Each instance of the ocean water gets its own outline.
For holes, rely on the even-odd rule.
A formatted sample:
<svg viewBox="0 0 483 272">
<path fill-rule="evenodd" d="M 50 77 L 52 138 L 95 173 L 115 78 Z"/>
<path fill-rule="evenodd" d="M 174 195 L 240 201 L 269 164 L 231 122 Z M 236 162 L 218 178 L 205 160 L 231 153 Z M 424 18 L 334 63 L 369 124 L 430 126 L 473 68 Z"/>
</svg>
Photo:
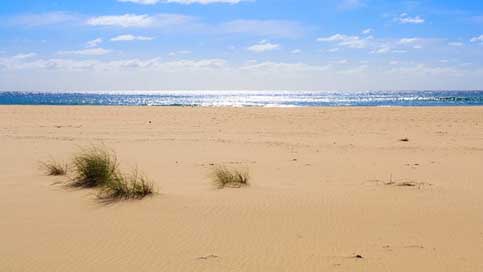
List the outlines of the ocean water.
<svg viewBox="0 0 483 272">
<path fill-rule="evenodd" d="M 251 107 L 307 107 L 330 106 L 470 106 L 483 105 L 483 91 L 400 91 L 348 92 L 320 92 L 298 91 L 155 91 L 133 91 L 119 92 L 91 92 L 85 93 L 36 92 L 0 92 L 0 105 L 82 105 L 145 106 L 200 106 Z"/>
</svg>

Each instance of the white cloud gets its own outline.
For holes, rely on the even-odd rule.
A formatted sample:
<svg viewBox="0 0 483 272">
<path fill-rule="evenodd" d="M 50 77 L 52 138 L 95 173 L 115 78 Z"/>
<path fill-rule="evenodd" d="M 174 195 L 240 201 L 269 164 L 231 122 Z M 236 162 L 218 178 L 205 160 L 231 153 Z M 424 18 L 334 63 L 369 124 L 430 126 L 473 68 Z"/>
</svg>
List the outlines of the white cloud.
<svg viewBox="0 0 483 272">
<path fill-rule="evenodd" d="M 171 72 L 177 70 L 187 70 L 210 69 L 218 69 L 224 67 L 226 63 L 226 61 L 222 59 L 213 59 L 191 60 L 181 60 L 177 61 L 163 62 L 158 58 L 145 60 L 135 59 L 115 61 L 108 62 L 103 64 L 107 69 L 116 70 L 130 68 L 145 68 L 145 69 L 170 71 Z"/>
<path fill-rule="evenodd" d="M 472 42 L 479 42 L 483 43 L 483 35 L 479 35 L 481 36 L 474 37 L 469 40 Z"/>
<path fill-rule="evenodd" d="M 407 45 L 408 44 L 413 44 L 421 41 L 421 39 L 417 38 L 404 38 L 400 39 L 398 43 L 401 44 Z"/>
<path fill-rule="evenodd" d="M 187 50 L 181 50 L 177 51 L 174 51 L 169 53 L 168 55 L 171 56 L 186 55 L 188 55 L 192 53 L 191 51 Z"/>
<path fill-rule="evenodd" d="M 280 45 L 278 44 L 271 43 L 265 40 L 263 40 L 258 43 L 248 47 L 247 50 L 258 53 L 260 53 L 268 51 L 272 51 L 280 48 Z"/>
<path fill-rule="evenodd" d="M 331 53 L 334 53 L 339 51 L 341 49 L 337 48 L 333 48 L 326 50 Z"/>
<path fill-rule="evenodd" d="M 148 5 L 153 5 L 159 3 L 168 3 L 187 4 L 185 5 L 194 4 L 204 4 L 202 5 L 209 4 L 221 3 L 230 4 L 237 4 L 244 1 L 252 1 L 250 0 L 118 0 L 118 2 L 128 2 L 137 4 Z"/>
<path fill-rule="evenodd" d="M 27 53 L 23 54 L 18 54 L 12 57 L 15 59 L 19 59 L 20 60 L 32 58 L 36 56 L 38 54 L 34 53 Z"/>
<path fill-rule="evenodd" d="M 91 48 L 98 47 L 103 41 L 103 39 L 102 38 L 98 38 L 87 42 L 86 45 L 87 48 Z"/>
<path fill-rule="evenodd" d="M 373 29 L 369 28 L 364 30 L 363 29 L 362 34 L 367 35 L 373 32 Z"/>
<path fill-rule="evenodd" d="M 111 38 L 111 41 L 148 41 L 155 39 L 152 37 L 142 36 L 138 36 L 127 34 L 125 35 L 121 35 Z"/>
<path fill-rule="evenodd" d="M 177 14 L 159 14 L 151 16 L 144 14 L 140 15 L 134 14 L 123 14 L 125 15 L 120 15 L 102 16 L 89 18 L 85 23 L 92 26 L 102 26 L 121 27 L 125 28 L 132 27 L 170 27 L 191 22 L 193 19 L 193 17 Z"/>
<path fill-rule="evenodd" d="M 376 49 L 375 48 L 372 52 L 371 50 L 371 53 L 376 54 L 383 54 L 390 53 L 391 51 L 391 47 L 386 45 L 380 47 Z"/>
<path fill-rule="evenodd" d="M 123 14 L 125 15 L 113 16 L 101 16 L 88 19 L 87 22 L 88 25 L 97 26 L 109 26 L 132 27 L 146 27 L 154 24 L 155 20 L 152 16 L 145 15 Z"/>
<path fill-rule="evenodd" d="M 342 34 L 336 34 L 331 36 L 318 38 L 317 41 L 322 42 L 335 42 L 340 46 L 352 48 L 364 48 L 368 47 L 369 43 L 369 41 L 373 39 L 373 38 L 374 37 L 370 36 L 363 38 L 358 37 L 360 36 L 350 36 Z"/>
<path fill-rule="evenodd" d="M 130 14 L 106 16 L 92 17 L 85 21 L 86 25 L 97 26 L 121 27 L 126 28 L 132 27 L 145 28 L 162 28 L 165 30 L 178 33 L 182 32 L 197 33 L 203 33 L 208 35 L 221 34 L 248 34 L 266 37 L 272 37 L 295 38 L 301 36 L 305 31 L 305 27 L 297 21 L 277 20 L 235 20 L 223 22 L 216 24 L 207 23 L 197 17 L 188 16 L 180 14 L 172 14 L 166 13 L 153 15 L 141 14 Z"/>
<path fill-rule="evenodd" d="M 351 39 L 359 39 L 359 37 L 355 36 L 349 36 L 341 34 L 337 34 L 327 37 L 321 37 L 317 39 L 317 41 L 322 42 L 330 42 L 343 41 Z"/>
<path fill-rule="evenodd" d="M 255 63 L 251 63 L 240 67 L 239 69 L 243 71 L 249 71 L 259 73 L 268 73 L 272 72 L 279 73 L 294 72 L 325 71 L 329 69 L 330 65 L 323 66 L 304 64 L 306 63 L 294 63 L 274 62 L 266 61 L 268 62 Z"/>
<path fill-rule="evenodd" d="M 290 52 L 293 54 L 300 54 L 302 51 L 299 49 L 295 49 Z"/>
<path fill-rule="evenodd" d="M 91 59 L 84 60 L 64 58 L 38 59 L 34 57 L 22 60 L 0 56 L 0 69 L 10 71 L 6 73 L 0 73 L 0 89 L 31 90 L 39 89 L 58 90 L 159 90 L 184 90 L 188 89 L 207 90 L 237 89 L 256 90 L 282 89 L 287 90 L 356 90 L 389 89 L 478 89 L 483 85 L 483 69 L 474 66 L 450 65 L 452 63 L 423 64 L 411 62 L 398 63 L 381 63 L 369 66 L 365 61 L 356 61 L 341 65 L 331 64 L 278 62 L 274 61 L 256 62 L 247 62 L 241 65 L 231 64 L 222 59 L 209 59 L 164 61 L 160 58 L 107 60 Z M 220 80 L 213 81 L 214 76 Z"/>
<path fill-rule="evenodd" d="M 421 24 L 425 22 L 425 20 L 419 16 L 411 17 L 406 13 L 402 13 L 399 17 L 395 19 L 397 21 L 402 24 Z"/>
<path fill-rule="evenodd" d="M 31 69 L 42 70 L 95 71 L 117 71 L 133 69 L 139 69 L 170 72 L 174 71 L 187 70 L 219 69 L 226 65 L 226 61 L 222 59 L 181 60 L 164 62 L 159 59 L 161 58 L 141 59 L 129 59 L 109 61 L 102 61 L 93 59 L 85 60 L 59 59 L 60 58 L 46 59 L 35 59 L 28 61 L 19 60 L 14 57 L 9 58 L 0 58 L 0 64 L 4 64 L 8 69 L 13 70 Z"/>
<path fill-rule="evenodd" d="M 112 51 L 102 48 L 91 48 L 87 49 L 80 50 L 64 51 L 59 51 L 58 54 L 63 55 L 73 55 L 92 56 L 99 56 L 108 54 Z"/>
</svg>

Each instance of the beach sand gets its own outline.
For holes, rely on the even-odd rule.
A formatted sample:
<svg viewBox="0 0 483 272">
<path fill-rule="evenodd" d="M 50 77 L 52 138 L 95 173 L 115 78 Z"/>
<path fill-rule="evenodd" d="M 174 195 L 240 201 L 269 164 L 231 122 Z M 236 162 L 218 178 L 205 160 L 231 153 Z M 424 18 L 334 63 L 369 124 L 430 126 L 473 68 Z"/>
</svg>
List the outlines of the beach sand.
<svg viewBox="0 0 483 272">
<path fill-rule="evenodd" d="M 0 106 L 0 271 L 278 271 L 483 271 L 483 107 L 435 108 L 213 108 Z M 83 146 L 101 143 L 115 150 L 124 170 L 139 167 L 156 185 L 160 194 L 141 200 L 104 204 L 96 201 L 96 191 L 68 189 L 58 183 L 66 181 L 67 177 L 47 177 L 39 168 L 39 162 L 51 159 L 68 160 Z M 213 163 L 250 169 L 250 187 L 217 190 L 209 179 Z"/>
</svg>

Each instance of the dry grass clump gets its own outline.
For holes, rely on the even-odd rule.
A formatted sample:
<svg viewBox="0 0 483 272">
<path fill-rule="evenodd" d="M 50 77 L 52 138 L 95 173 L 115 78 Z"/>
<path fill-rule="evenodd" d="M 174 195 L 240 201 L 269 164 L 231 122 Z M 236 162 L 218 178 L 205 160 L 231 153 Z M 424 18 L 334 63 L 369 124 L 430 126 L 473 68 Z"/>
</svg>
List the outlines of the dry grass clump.
<svg viewBox="0 0 483 272">
<path fill-rule="evenodd" d="M 134 199 L 142 199 L 145 197 L 154 193 L 153 185 L 147 178 L 142 175 L 139 175 L 137 169 L 130 175 L 125 175 L 118 173 L 113 179 L 108 182 L 102 187 L 98 197 L 103 200 L 111 200 Z"/>
<path fill-rule="evenodd" d="M 127 199 L 141 199 L 154 193 L 153 184 L 142 175 L 139 175 L 137 169 L 130 175 L 125 175 L 119 169 L 119 165 L 116 154 L 112 151 L 107 150 L 106 148 L 94 146 L 83 150 L 73 158 L 73 165 L 75 174 L 72 185 L 75 187 L 92 188 L 101 188 L 98 197 L 104 201 L 109 201 Z"/>
<path fill-rule="evenodd" d="M 102 201 L 111 202 L 111 201 L 127 199 L 142 199 L 147 196 L 154 194 L 153 184 L 144 176 L 139 174 L 137 169 L 130 175 L 123 174 L 119 169 L 119 165 L 116 154 L 102 146 L 90 146 L 92 147 L 82 149 L 79 153 L 74 156 L 71 167 L 73 174 L 68 186 L 83 188 L 100 188 L 98 198 Z M 41 164 L 49 176 L 62 176 L 67 174 L 68 165 L 59 163 L 53 160 Z"/>
<path fill-rule="evenodd" d="M 219 188 L 231 187 L 235 188 L 239 188 L 243 186 L 247 186 L 249 179 L 249 174 L 248 170 L 230 169 L 224 166 L 218 166 L 213 169 L 212 177 L 214 184 Z"/>
<path fill-rule="evenodd" d="M 113 152 L 100 147 L 93 146 L 82 151 L 73 158 L 73 166 L 75 174 L 72 185 L 76 187 L 82 187 L 86 188 L 101 187 L 115 180 L 120 174 L 118 168 L 118 164 L 116 156 Z"/>
<path fill-rule="evenodd" d="M 60 163 L 56 161 L 52 160 L 49 160 L 51 161 L 41 163 L 41 168 L 43 168 L 46 174 L 50 176 L 64 176 L 67 174 L 68 166 L 67 164 Z"/>
<path fill-rule="evenodd" d="M 116 154 L 102 146 L 90 146 L 92 147 L 82 149 L 79 153 L 74 156 L 71 167 L 73 174 L 68 186 L 84 188 L 100 188 L 98 198 L 102 201 L 109 202 L 117 200 L 130 199 L 141 199 L 149 195 L 154 194 L 153 184 L 144 176 L 139 174 L 137 169 L 130 175 L 123 174 L 119 169 L 119 165 Z M 66 175 L 68 166 L 56 162 L 53 160 L 41 164 L 48 175 Z"/>
</svg>

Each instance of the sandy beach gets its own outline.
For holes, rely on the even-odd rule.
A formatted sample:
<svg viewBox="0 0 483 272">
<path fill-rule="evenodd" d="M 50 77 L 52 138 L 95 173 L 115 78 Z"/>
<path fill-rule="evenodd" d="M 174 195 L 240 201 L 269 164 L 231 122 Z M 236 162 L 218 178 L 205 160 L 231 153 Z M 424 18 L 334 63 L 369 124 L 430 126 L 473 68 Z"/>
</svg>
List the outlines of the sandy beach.
<svg viewBox="0 0 483 272">
<path fill-rule="evenodd" d="M 357 108 L 235 108 L 5 106 L 0 106 L 0 271 L 271 271 L 472 271 L 483 271 L 483 107 Z M 62 184 L 67 177 L 48 177 L 39 168 L 39 163 L 52 158 L 67 161 L 84 145 L 102 144 L 116 151 L 123 168 L 138 168 L 156 184 L 159 194 L 140 200 L 124 201 L 107 205 L 97 202 L 94 190 L 67 190 Z M 209 179 L 213 165 L 249 168 L 251 178 L 249 187 L 217 189 Z"/>
</svg>

